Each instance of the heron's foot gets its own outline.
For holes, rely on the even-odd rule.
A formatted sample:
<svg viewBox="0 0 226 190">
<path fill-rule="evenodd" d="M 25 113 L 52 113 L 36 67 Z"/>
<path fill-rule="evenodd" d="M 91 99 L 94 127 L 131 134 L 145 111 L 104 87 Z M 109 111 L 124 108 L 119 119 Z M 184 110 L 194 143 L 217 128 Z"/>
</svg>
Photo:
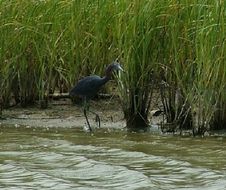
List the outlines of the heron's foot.
<svg viewBox="0 0 226 190">
<path fill-rule="evenodd" d="M 98 124 L 99 129 L 100 127 L 100 118 L 98 114 L 96 114 L 96 116 L 95 120 Z"/>
<path fill-rule="evenodd" d="M 83 127 L 83 129 L 85 132 L 89 132 L 92 133 L 93 131 L 93 130 L 89 124 L 85 124 Z"/>
<path fill-rule="evenodd" d="M 86 109 L 84 109 L 84 115 L 86 119 L 87 124 L 90 132 L 92 132 L 92 129 L 88 120 L 88 118 L 86 114 Z"/>
<path fill-rule="evenodd" d="M 92 133 L 93 132 L 92 129 L 90 129 L 88 125 L 84 125 L 83 127 L 83 131 L 88 133 Z"/>
<path fill-rule="evenodd" d="M 93 131 L 90 125 L 89 126 L 88 124 L 89 132 L 93 132 Z"/>
</svg>

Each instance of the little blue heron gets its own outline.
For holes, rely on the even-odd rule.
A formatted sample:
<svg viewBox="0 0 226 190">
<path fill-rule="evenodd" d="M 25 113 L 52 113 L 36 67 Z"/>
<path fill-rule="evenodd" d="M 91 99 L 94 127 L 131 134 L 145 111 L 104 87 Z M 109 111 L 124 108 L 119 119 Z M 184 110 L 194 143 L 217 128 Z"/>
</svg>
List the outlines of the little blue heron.
<svg viewBox="0 0 226 190">
<path fill-rule="evenodd" d="M 82 97 L 83 101 L 84 115 L 89 128 L 90 132 L 92 132 L 92 127 L 91 129 L 90 124 L 87 117 L 88 106 L 88 101 L 94 96 L 95 96 L 101 87 L 110 80 L 113 72 L 114 71 L 120 70 L 123 71 L 122 67 L 120 65 L 117 61 L 113 61 L 112 63 L 108 65 L 106 69 L 105 75 L 106 76 L 102 77 L 95 75 L 88 76 L 80 80 L 71 90 L 69 94 L 71 97 L 78 96 Z M 100 120 L 99 115 L 94 112 L 90 111 L 92 113 L 96 115 L 96 122 L 97 120 L 100 128 Z"/>
</svg>

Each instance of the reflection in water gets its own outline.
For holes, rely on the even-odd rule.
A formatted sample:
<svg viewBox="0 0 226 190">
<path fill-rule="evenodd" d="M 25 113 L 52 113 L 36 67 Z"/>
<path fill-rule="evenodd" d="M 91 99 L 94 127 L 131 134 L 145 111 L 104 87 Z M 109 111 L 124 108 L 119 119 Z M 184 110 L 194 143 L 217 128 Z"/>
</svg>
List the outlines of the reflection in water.
<svg viewBox="0 0 226 190">
<path fill-rule="evenodd" d="M 132 134 L 119 131 L 108 133 L 103 130 L 96 131 L 93 136 L 78 129 L 57 129 L 29 128 L 22 127 L 16 128 L 11 126 L 6 128 L 2 126 L 0 136 L 0 189 L 108 189 L 215 189 L 226 189 L 226 152 L 224 151 L 226 143 L 226 138 L 222 137 L 196 138 L 189 138 L 170 136 L 164 136 L 153 134 Z"/>
</svg>

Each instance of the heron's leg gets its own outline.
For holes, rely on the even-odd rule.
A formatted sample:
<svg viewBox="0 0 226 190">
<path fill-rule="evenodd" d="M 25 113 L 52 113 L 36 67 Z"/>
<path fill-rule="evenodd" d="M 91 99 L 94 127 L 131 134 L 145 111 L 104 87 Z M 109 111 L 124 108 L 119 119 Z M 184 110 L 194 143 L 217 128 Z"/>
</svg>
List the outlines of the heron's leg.
<svg viewBox="0 0 226 190">
<path fill-rule="evenodd" d="M 89 112 L 95 115 L 96 117 L 96 122 L 98 122 L 98 126 L 100 129 L 100 118 L 98 114 L 94 112 L 89 110 L 89 105 L 87 101 L 86 97 L 84 97 L 83 102 L 84 110 L 84 114 L 86 118 L 88 126 L 90 127 L 88 128 L 91 128 L 89 123 L 88 120 L 86 113 L 87 112 Z"/>
<path fill-rule="evenodd" d="M 98 126 L 100 129 L 100 118 L 98 114 L 94 112 L 89 110 L 89 112 L 93 113 L 96 117 L 96 122 L 98 122 Z"/>
<path fill-rule="evenodd" d="M 88 125 L 90 132 L 92 132 L 92 129 L 88 120 L 88 118 L 86 112 L 86 108 L 84 106 L 84 115 L 86 119 L 86 121 Z"/>
<path fill-rule="evenodd" d="M 84 113 L 84 115 L 86 119 L 86 121 L 88 125 L 90 132 L 92 132 L 92 129 L 88 120 L 87 113 L 88 108 L 89 110 L 88 104 L 86 98 L 86 96 L 83 101 Z"/>
</svg>

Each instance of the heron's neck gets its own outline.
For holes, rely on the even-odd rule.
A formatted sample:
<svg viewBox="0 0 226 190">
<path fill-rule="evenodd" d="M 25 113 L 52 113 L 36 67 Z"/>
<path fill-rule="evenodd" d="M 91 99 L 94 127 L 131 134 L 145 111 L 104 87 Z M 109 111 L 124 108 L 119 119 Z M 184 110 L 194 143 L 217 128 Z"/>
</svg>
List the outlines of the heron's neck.
<svg viewBox="0 0 226 190">
<path fill-rule="evenodd" d="M 105 75 L 102 79 L 104 84 L 108 82 L 111 78 L 111 77 L 106 75 L 106 77 Z"/>
<path fill-rule="evenodd" d="M 104 77 L 102 79 L 103 84 L 107 83 L 111 78 L 112 74 L 112 72 L 107 69 L 107 70 Z"/>
<path fill-rule="evenodd" d="M 112 75 L 112 71 L 108 69 L 107 70 L 105 74 L 105 79 L 106 77 L 109 81 L 111 79 Z"/>
</svg>

